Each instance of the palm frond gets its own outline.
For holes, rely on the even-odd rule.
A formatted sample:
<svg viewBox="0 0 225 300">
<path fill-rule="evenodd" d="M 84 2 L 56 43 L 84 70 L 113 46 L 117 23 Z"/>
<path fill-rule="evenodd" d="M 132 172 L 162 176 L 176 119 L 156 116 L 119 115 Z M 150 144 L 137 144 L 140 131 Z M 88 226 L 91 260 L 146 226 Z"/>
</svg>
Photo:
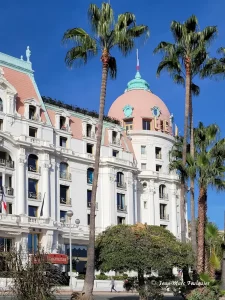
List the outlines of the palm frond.
<svg viewBox="0 0 225 300">
<path fill-rule="evenodd" d="M 66 64 L 71 68 L 73 64 L 77 64 L 78 66 L 82 64 L 86 64 L 88 60 L 88 58 L 90 58 L 96 55 L 98 51 L 96 41 L 88 35 L 86 31 L 85 31 L 81 28 L 74 28 L 66 31 L 63 37 L 63 43 L 73 42 L 72 43 L 76 45 L 70 49 L 67 53 L 65 59 Z"/>
<path fill-rule="evenodd" d="M 199 96 L 200 92 L 200 87 L 195 84 L 192 82 L 191 85 L 191 89 L 192 95 L 197 96 Z"/>
<path fill-rule="evenodd" d="M 98 8 L 96 4 L 90 4 L 88 11 L 88 18 L 90 22 L 91 27 L 94 33 L 97 34 L 98 32 L 98 28 L 101 16 L 101 12 L 99 8 Z"/>
<path fill-rule="evenodd" d="M 218 29 L 217 26 L 207 26 L 206 28 L 202 30 L 199 34 L 200 36 L 200 40 L 203 44 L 210 45 L 211 42 L 216 38 L 218 33 Z"/>
<path fill-rule="evenodd" d="M 111 78 L 112 79 L 116 79 L 117 73 L 117 66 L 115 57 L 110 57 L 109 62 L 109 74 Z"/>
<path fill-rule="evenodd" d="M 196 16 L 194 15 L 190 16 L 184 23 L 185 27 L 186 27 L 187 33 L 193 32 L 197 32 L 196 31 L 198 27 L 198 20 Z"/>
</svg>

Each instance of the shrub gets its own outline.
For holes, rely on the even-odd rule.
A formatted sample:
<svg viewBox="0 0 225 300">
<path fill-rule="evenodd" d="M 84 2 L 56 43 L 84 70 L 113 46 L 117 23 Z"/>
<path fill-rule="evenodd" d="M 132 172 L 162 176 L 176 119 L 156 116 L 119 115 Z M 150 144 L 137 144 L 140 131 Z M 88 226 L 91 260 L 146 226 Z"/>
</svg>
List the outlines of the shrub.
<svg viewBox="0 0 225 300">
<path fill-rule="evenodd" d="M 109 277 L 103 273 L 99 274 L 101 275 L 97 275 L 94 277 L 98 280 L 105 280 L 109 279 Z"/>
<path fill-rule="evenodd" d="M 219 294 L 216 290 L 211 289 L 207 287 L 203 287 L 201 288 L 197 288 L 190 293 L 187 298 L 189 300 L 219 300 L 220 296 L 220 292 Z"/>
</svg>

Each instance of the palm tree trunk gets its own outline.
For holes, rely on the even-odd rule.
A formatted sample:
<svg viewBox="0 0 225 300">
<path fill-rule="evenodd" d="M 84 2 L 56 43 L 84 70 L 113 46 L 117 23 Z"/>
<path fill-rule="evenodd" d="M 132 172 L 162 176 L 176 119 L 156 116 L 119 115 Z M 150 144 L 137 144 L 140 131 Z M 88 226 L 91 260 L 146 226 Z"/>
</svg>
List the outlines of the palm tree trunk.
<svg viewBox="0 0 225 300">
<path fill-rule="evenodd" d="M 93 183 L 92 188 L 91 207 L 90 212 L 90 224 L 89 241 L 87 255 L 87 264 L 86 273 L 82 295 L 82 299 L 89 300 L 93 299 L 92 293 L 93 291 L 95 272 L 95 218 L 96 198 L 99 170 L 100 156 L 102 136 L 102 132 L 104 111 L 105 106 L 106 90 L 108 74 L 108 68 L 109 55 L 108 51 L 104 50 L 101 58 L 103 66 L 102 67 L 102 76 L 101 89 L 100 100 L 99 115 L 97 135 L 96 150 L 95 156 L 94 171 Z"/>
<path fill-rule="evenodd" d="M 206 221 L 207 201 L 207 191 L 204 187 L 200 186 L 200 189 L 198 203 L 198 257 L 197 268 L 198 274 L 203 273 L 205 268 L 205 233 Z"/>
<path fill-rule="evenodd" d="M 191 199 L 190 203 L 191 209 L 191 238 L 192 248 L 194 255 L 195 260 L 194 263 L 194 270 L 196 270 L 197 254 L 197 248 L 196 229 L 195 209 L 194 186 L 194 178 L 191 178 L 190 181 L 190 195 Z M 195 154 L 194 145 L 194 134 L 193 115 L 193 109 L 192 100 L 192 96 L 190 93 L 190 153 L 193 158 L 194 158 Z"/>
<path fill-rule="evenodd" d="M 190 59 L 191 58 L 187 57 L 185 63 L 186 74 L 185 93 L 185 110 L 184 127 L 183 144 L 182 157 L 182 161 L 184 167 L 186 164 L 187 148 L 188 128 L 188 124 L 190 108 L 190 104 L 191 84 L 191 64 Z M 181 180 L 181 197 L 180 202 L 181 232 L 181 241 L 185 243 L 186 241 L 186 232 L 185 211 L 185 195 L 186 191 L 185 186 L 185 182 Z"/>
<path fill-rule="evenodd" d="M 205 246 L 205 261 L 204 272 L 208 274 L 209 272 L 209 260 L 210 254 L 209 256 L 209 251 L 208 247 Z"/>
</svg>

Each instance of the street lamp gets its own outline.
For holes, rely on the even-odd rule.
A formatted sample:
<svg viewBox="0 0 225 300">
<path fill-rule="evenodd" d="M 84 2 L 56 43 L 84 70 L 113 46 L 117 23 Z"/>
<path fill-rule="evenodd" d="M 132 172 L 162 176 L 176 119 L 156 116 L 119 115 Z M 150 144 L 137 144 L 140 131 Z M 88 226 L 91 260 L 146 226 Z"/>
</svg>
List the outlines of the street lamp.
<svg viewBox="0 0 225 300">
<path fill-rule="evenodd" d="M 66 214 L 69 220 L 69 224 L 70 232 L 69 238 L 70 254 L 70 283 L 69 283 L 71 290 L 72 288 L 72 250 L 71 233 L 71 228 L 72 228 L 71 224 L 71 220 L 73 216 L 73 212 L 72 210 L 68 210 Z M 72 226 L 77 228 L 79 226 L 80 222 L 79 218 L 78 220 L 77 218 L 75 221 L 75 226 Z M 61 223 L 65 224 L 65 218 L 62 218 L 60 219 Z"/>
</svg>

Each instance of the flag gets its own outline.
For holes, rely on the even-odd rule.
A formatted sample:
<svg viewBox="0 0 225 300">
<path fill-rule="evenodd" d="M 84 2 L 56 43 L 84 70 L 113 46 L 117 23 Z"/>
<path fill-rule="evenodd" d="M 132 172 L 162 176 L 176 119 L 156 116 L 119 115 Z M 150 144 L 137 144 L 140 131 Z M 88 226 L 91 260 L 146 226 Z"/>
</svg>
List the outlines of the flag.
<svg viewBox="0 0 225 300">
<path fill-rule="evenodd" d="M 44 216 L 43 215 L 43 209 L 45 196 L 45 192 L 44 195 L 43 199 L 40 213 L 40 217 Z"/>
<path fill-rule="evenodd" d="M 1 187 L 2 193 L 1 205 L 2 203 L 3 205 L 3 207 L 6 212 L 7 210 L 7 204 L 5 199 L 5 195 L 3 186 Z"/>
</svg>

